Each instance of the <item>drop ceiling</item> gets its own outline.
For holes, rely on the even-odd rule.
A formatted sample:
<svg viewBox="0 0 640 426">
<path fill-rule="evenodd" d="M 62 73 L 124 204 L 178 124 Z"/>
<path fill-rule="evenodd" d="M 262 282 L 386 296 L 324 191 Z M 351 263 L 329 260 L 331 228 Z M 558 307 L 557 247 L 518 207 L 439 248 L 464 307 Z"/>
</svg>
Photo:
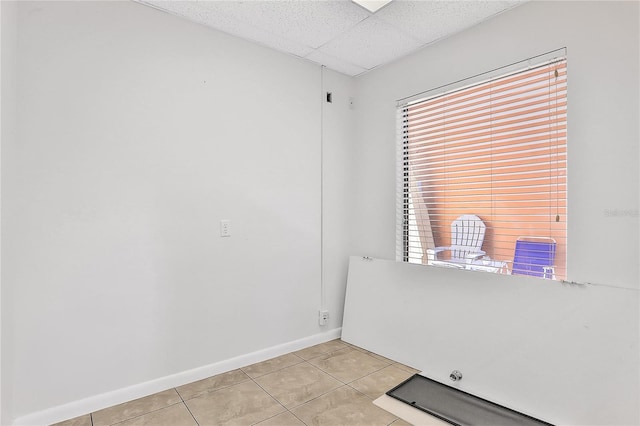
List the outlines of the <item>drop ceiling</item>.
<svg viewBox="0 0 640 426">
<path fill-rule="evenodd" d="M 196 0 L 192 1 L 136 0 L 141 3 L 250 41 L 309 60 L 353 77 L 407 55 L 425 46 L 482 22 L 504 11 L 522 4 L 524 0 L 482 1 L 422 1 L 394 0 L 374 13 L 349 0 L 290 0 L 214 1 Z"/>
</svg>

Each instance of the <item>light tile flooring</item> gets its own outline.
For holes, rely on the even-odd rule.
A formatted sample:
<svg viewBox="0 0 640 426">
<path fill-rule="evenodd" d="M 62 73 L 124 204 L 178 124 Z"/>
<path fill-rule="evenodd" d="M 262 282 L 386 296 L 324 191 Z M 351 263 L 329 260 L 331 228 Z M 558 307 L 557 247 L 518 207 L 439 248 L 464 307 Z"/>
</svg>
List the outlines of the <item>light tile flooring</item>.
<svg viewBox="0 0 640 426">
<path fill-rule="evenodd" d="M 136 425 L 162 426 L 255 425 L 263 426 L 326 425 L 383 425 L 404 426 L 409 424 L 376 406 L 371 402 L 418 371 L 342 341 L 334 340 L 259 363 L 105 409 L 60 423 L 55 426 L 105 426 L 109 425 L 130 426 Z"/>
</svg>

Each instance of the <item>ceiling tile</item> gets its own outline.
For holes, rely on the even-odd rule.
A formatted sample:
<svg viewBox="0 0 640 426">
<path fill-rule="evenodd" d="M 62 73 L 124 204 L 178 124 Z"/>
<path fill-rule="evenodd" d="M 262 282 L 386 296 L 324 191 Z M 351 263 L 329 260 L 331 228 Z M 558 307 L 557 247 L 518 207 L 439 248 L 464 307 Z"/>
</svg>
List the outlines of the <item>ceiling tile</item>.
<svg viewBox="0 0 640 426">
<path fill-rule="evenodd" d="M 411 53 L 424 45 L 460 31 L 485 20 L 502 11 L 526 2 L 527 0 L 395 0 L 373 14 L 349 0 L 198 0 L 183 1 L 171 0 L 134 0 L 241 38 L 256 42 L 271 48 L 302 57 L 349 75 L 356 75 Z"/>
<path fill-rule="evenodd" d="M 198 22 L 205 22 L 215 27 L 222 22 L 235 21 L 312 48 L 317 48 L 338 35 L 343 33 L 354 25 L 370 16 L 370 13 L 350 1 L 342 0 L 314 1 L 303 0 L 255 1 L 158 1 L 150 0 L 145 2 L 163 9 L 170 10 L 179 15 L 193 19 L 199 17 Z"/>
<path fill-rule="evenodd" d="M 479 23 L 496 14 L 522 3 L 523 1 L 512 0 L 506 1 L 420 1 L 396 0 L 378 12 L 375 16 L 388 23 L 399 28 L 426 44 L 455 33 Z"/>
<path fill-rule="evenodd" d="M 352 29 L 331 41 L 319 49 L 322 52 L 364 68 L 370 69 L 405 55 L 419 48 L 421 43 L 393 26 L 373 16 L 355 25 Z"/>
<path fill-rule="evenodd" d="M 303 57 L 312 52 L 312 48 L 249 24 L 244 20 L 233 17 L 225 13 L 220 13 L 221 5 L 228 2 L 206 1 L 160 1 L 152 0 L 140 2 L 173 14 L 205 25 L 226 33 L 245 39 L 253 41 L 271 48 Z"/>
<path fill-rule="evenodd" d="M 304 57 L 320 65 L 324 65 L 328 68 L 350 76 L 355 76 L 368 70 L 367 69 L 357 66 L 317 50 Z"/>
<path fill-rule="evenodd" d="M 350 1 L 340 0 L 317 1 L 301 0 L 286 0 L 268 1 L 227 1 L 215 2 L 217 11 L 221 12 L 261 29 L 270 31 L 280 36 L 314 48 L 318 47 L 346 31 L 354 25 L 372 15 Z"/>
</svg>

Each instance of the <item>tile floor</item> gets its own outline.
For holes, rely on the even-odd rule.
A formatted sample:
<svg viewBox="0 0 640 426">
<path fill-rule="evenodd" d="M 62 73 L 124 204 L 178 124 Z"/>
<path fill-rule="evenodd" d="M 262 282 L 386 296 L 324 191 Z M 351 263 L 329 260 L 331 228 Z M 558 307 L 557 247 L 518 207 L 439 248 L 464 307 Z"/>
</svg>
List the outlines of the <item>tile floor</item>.
<svg viewBox="0 0 640 426">
<path fill-rule="evenodd" d="M 136 425 L 163 426 L 255 425 L 263 426 L 326 425 L 383 425 L 404 426 L 409 424 L 376 406 L 371 402 L 418 371 L 342 341 L 334 340 L 235 370 L 59 423 L 55 426 L 105 426 L 109 425 L 130 426 Z"/>
</svg>

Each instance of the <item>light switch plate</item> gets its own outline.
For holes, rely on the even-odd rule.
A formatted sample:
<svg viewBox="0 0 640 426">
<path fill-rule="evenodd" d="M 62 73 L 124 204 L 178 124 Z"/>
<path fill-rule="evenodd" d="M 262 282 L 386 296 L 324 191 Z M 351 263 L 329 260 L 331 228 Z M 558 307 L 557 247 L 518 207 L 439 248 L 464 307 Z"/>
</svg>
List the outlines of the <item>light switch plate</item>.
<svg viewBox="0 0 640 426">
<path fill-rule="evenodd" d="M 231 237 L 230 220 L 221 220 L 220 223 L 220 236 L 223 237 Z"/>
</svg>

